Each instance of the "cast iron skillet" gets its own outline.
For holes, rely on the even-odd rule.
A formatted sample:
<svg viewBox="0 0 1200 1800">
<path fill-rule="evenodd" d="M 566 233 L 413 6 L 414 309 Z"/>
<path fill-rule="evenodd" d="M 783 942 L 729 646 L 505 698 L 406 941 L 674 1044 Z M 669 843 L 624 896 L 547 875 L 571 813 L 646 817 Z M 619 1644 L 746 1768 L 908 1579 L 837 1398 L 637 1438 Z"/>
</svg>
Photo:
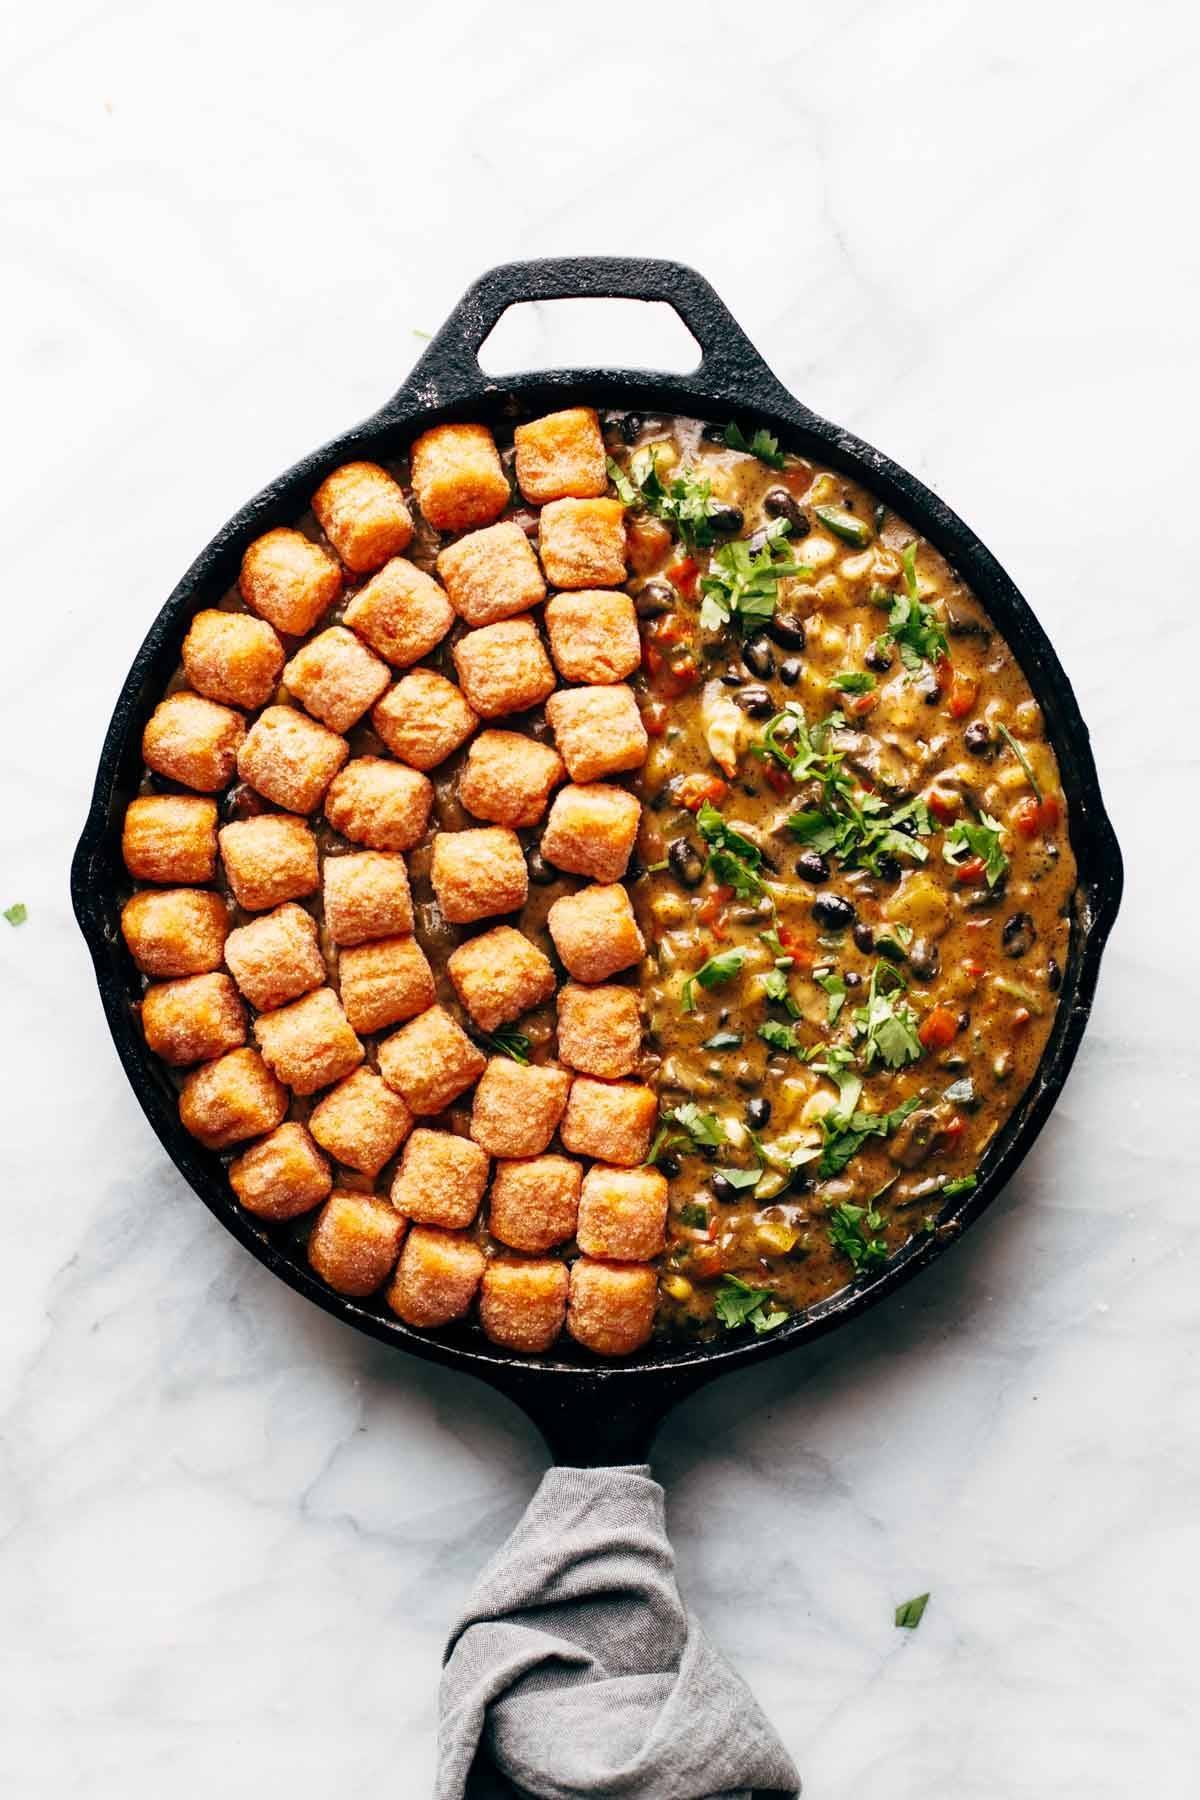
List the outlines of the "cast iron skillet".
<svg viewBox="0 0 1200 1800">
<path fill-rule="evenodd" d="M 213 1213 L 260 1261 L 303 1295 L 360 1330 L 419 1356 L 468 1371 L 508 1396 L 531 1415 L 558 1461 L 588 1465 L 641 1460 L 667 1408 L 725 1370 L 792 1349 L 862 1314 L 929 1263 L 994 1200 L 1034 1142 L 1066 1080 L 1090 1012 L 1103 947 L 1118 910 L 1123 880 L 1120 850 L 1104 809 L 1088 735 L 1069 682 L 1036 618 L 1007 575 L 967 526 L 919 481 L 877 451 L 809 411 L 781 385 L 705 279 L 680 263 L 619 258 L 570 258 L 504 265 L 485 274 L 463 297 L 397 394 L 378 413 L 302 461 L 245 505 L 198 557 L 156 618 L 121 690 L 103 746 L 92 803 L 72 867 L 73 906 L 91 952 L 109 1028 L 132 1087 L 167 1153 Z M 145 1047 L 135 1012 L 141 984 L 118 931 L 121 895 L 127 887 L 120 851 L 121 822 L 141 776 L 141 731 L 178 660 L 185 629 L 198 608 L 215 604 L 234 581 L 245 546 L 265 530 L 300 518 L 324 474 L 350 457 L 385 459 L 403 451 L 417 431 L 440 421 L 469 419 L 498 424 L 553 408 L 573 400 L 770 426 L 786 446 L 851 473 L 920 530 L 962 574 L 1008 640 L 1041 704 L 1061 768 L 1079 877 L 1077 914 L 1054 1027 L 1036 1077 L 987 1155 L 977 1190 L 941 1213 L 941 1232 L 906 1245 L 877 1275 L 854 1283 L 760 1340 L 745 1333 L 715 1344 L 652 1348 L 620 1364 L 606 1364 L 571 1345 L 535 1362 L 490 1347 L 477 1327 L 463 1325 L 435 1336 L 414 1332 L 377 1305 L 339 1296 L 313 1276 L 300 1250 L 238 1208 L 219 1161 L 182 1130 L 168 1073 Z M 557 370 L 491 381 L 480 370 L 476 354 L 501 315 L 515 302 L 587 296 L 667 301 L 683 319 L 703 351 L 698 369 L 683 376 L 628 369 Z"/>
</svg>

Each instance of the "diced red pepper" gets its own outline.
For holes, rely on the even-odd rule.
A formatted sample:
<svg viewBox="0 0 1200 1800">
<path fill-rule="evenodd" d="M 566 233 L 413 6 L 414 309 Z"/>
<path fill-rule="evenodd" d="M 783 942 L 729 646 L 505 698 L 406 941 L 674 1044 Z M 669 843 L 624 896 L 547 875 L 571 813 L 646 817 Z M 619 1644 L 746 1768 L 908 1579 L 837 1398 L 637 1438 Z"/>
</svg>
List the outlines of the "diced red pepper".
<svg viewBox="0 0 1200 1800">
<path fill-rule="evenodd" d="M 1026 837 L 1031 838 L 1053 832 L 1060 822 L 1061 812 L 1057 797 L 1051 795 L 1039 800 L 1032 796 L 1025 797 L 1013 811 L 1013 824 L 1016 830 Z"/>
<path fill-rule="evenodd" d="M 1022 1028 L 1028 1025 L 1032 1016 L 1028 1008 L 1023 1005 L 1013 1010 L 1012 1021 L 1015 1028 Z"/>
<path fill-rule="evenodd" d="M 735 890 L 727 886 L 717 886 L 698 907 L 696 915 L 699 922 L 709 927 L 718 939 L 723 939 L 726 934 L 726 907 Z"/>
<path fill-rule="evenodd" d="M 978 701 L 979 685 L 976 679 L 963 675 L 956 670 L 952 672 L 947 694 L 947 710 L 952 718 L 961 719 L 973 711 Z"/>
<path fill-rule="evenodd" d="M 719 1246 L 715 1244 L 699 1244 L 689 1252 L 687 1265 L 689 1273 L 699 1279 L 713 1279 L 723 1272 L 723 1259 Z"/>
<path fill-rule="evenodd" d="M 937 1005 L 926 1015 L 918 1030 L 919 1041 L 927 1050 L 944 1050 L 953 1042 L 958 1030 L 956 1017 L 948 1008 Z"/>
<path fill-rule="evenodd" d="M 960 1114 L 955 1114 L 941 1130 L 939 1134 L 944 1144 L 951 1145 L 961 1138 L 965 1129 L 965 1121 Z"/>
<path fill-rule="evenodd" d="M 801 496 L 807 492 L 812 483 L 812 470 L 810 465 L 798 460 L 779 472 L 778 480 L 792 495 Z"/>
<path fill-rule="evenodd" d="M 685 557 L 670 565 L 665 571 L 666 578 L 672 583 L 683 598 L 690 600 L 696 599 L 699 570 L 695 561 L 690 557 Z"/>
<path fill-rule="evenodd" d="M 650 627 L 649 633 L 657 643 L 669 645 L 690 641 L 692 634 L 692 629 L 686 617 L 678 612 L 663 616 Z"/>
<path fill-rule="evenodd" d="M 930 812 L 943 824 L 951 823 L 957 816 L 959 808 L 959 796 L 935 788 L 927 795 L 927 802 Z"/>
<path fill-rule="evenodd" d="M 937 661 L 934 667 L 935 680 L 939 689 L 942 693 L 948 692 L 954 679 L 954 668 L 948 656 L 942 656 Z"/>
<path fill-rule="evenodd" d="M 716 776 L 694 773 L 681 778 L 672 790 L 672 795 L 680 805 L 692 812 L 697 812 L 706 801 L 713 805 L 719 805 L 728 792 L 728 783 Z"/>
<path fill-rule="evenodd" d="M 843 711 L 855 717 L 865 717 L 878 705 L 880 697 L 876 691 L 849 697 L 843 701 Z"/>
<path fill-rule="evenodd" d="M 791 790 L 792 784 L 791 778 L 783 768 L 773 761 L 768 761 L 764 767 L 764 778 L 769 788 L 777 795 L 782 795 L 787 793 Z"/>
<path fill-rule="evenodd" d="M 961 964 L 963 971 L 970 978 L 977 981 L 983 978 L 987 973 L 987 965 L 976 959 L 964 959 Z"/>
<path fill-rule="evenodd" d="M 983 884 L 986 879 L 986 864 L 980 856 L 973 856 L 963 863 L 957 866 L 955 871 L 956 879 L 960 884 L 977 886 Z"/>
<path fill-rule="evenodd" d="M 664 735 L 669 719 L 669 710 L 663 702 L 657 700 L 646 703 L 641 710 L 642 723 L 649 737 L 657 738 Z"/>
</svg>

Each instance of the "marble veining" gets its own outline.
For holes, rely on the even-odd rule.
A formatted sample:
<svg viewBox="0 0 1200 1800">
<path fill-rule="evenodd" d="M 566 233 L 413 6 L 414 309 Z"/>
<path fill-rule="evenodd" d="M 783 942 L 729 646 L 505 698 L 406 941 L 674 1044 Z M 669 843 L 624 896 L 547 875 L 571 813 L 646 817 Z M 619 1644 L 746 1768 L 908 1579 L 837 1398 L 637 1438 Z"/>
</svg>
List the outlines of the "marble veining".
<svg viewBox="0 0 1200 1800">
<path fill-rule="evenodd" d="M 469 1381 L 363 1342 L 264 1274 L 218 1227 L 165 1160 L 127 1089 L 103 1027 L 65 886 L 98 746 L 119 681 L 163 596 L 219 523 L 268 477 L 386 397 L 471 277 L 495 260 L 589 249 L 676 255 L 704 269 L 793 391 L 919 471 L 973 524 L 1030 596 L 1075 680 L 1128 866 L 1127 894 L 1078 1068 L 1035 1152 L 985 1223 L 899 1299 L 805 1354 L 721 1382 L 671 1418 L 656 1450 L 686 1594 L 778 1723 L 816 1800 L 1186 1800 L 1195 1793 L 1200 1517 L 1200 1319 L 1195 1268 L 1196 931 L 1193 442 L 1200 290 L 1190 188 L 1200 32 L 1193 6 L 851 4 L 838 11 L 768 4 L 739 24 L 709 0 L 644 10 L 628 43 L 623 14 L 556 7 L 428 9 L 218 0 L 195 15 L 137 0 L 70 1 L 6 16 L 0 79 L 4 208 L 5 654 L 0 663 L 1 904 L 27 903 L 28 924 L 0 927 L 5 1174 L 0 1220 L 0 1791 L 27 1800 L 104 1797 L 427 1792 L 444 1624 L 533 1489 L 545 1455 L 525 1420 Z M 893 1630 L 894 1604 L 928 1587 L 934 1596 L 919 1632 Z M 530 329 L 549 358 L 564 327 L 545 318 Z"/>
</svg>

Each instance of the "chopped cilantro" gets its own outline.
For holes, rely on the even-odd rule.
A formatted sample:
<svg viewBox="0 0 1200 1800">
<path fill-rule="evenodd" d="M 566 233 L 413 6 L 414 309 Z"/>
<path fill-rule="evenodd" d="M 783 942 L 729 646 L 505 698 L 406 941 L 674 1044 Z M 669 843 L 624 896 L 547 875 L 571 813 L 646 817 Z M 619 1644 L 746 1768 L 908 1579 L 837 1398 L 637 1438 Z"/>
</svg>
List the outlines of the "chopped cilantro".
<svg viewBox="0 0 1200 1800">
<path fill-rule="evenodd" d="M 785 1025 L 777 1021 L 767 1021 L 758 1028 L 758 1036 L 771 1047 L 785 1051 L 800 1053 L 801 1045 L 795 1026 Z"/>
<path fill-rule="evenodd" d="M 944 1198 L 957 1198 L 974 1191 L 978 1184 L 977 1177 L 972 1175 L 951 1179 L 943 1184 L 940 1191 Z"/>
<path fill-rule="evenodd" d="M 874 675 L 864 671 L 842 671 L 831 678 L 830 685 L 840 691 L 860 695 L 872 692 L 877 685 Z"/>
<path fill-rule="evenodd" d="M 911 674 L 918 673 L 926 662 L 935 664 L 948 654 L 948 641 L 934 608 L 918 600 L 912 592 L 895 597 L 889 613 L 888 630 L 883 639 L 896 642 L 904 668 Z"/>
<path fill-rule="evenodd" d="M 829 1214 L 828 1234 L 831 1243 L 850 1260 L 856 1273 L 875 1268 L 886 1262 L 888 1253 L 886 1239 L 877 1234 L 884 1223 L 883 1216 L 875 1210 L 847 1203 L 832 1208 Z"/>
<path fill-rule="evenodd" d="M 746 947 L 735 947 L 711 956 L 693 975 L 685 980 L 681 992 L 681 1005 L 684 1012 L 691 1013 L 695 1008 L 695 984 L 710 989 L 731 979 L 739 972 L 749 953 Z"/>
<path fill-rule="evenodd" d="M 901 1603 L 895 1610 L 894 1623 L 896 1628 L 915 1630 L 920 1624 L 930 1598 L 931 1593 L 927 1592 Z"/>
<path fill-rule="evenodd" d="M 709 1222 L 709 1216 L 707 1207 L 698 1203 L 688 1203 L 681 1207 L 678 1216 L 681 1223 L 691 1229 L 706 1229 Z"/>
<path fill-rule="evenodd" d="M 697 813 L 697 825 L 701 835 L 710 847 L 708 867 L 720 885 L 732 887 L 739 898 L 756 898 L 766 890 L 758 871 L 762 863 L 762 853 L 753 842 L 727 824 L 720 812 L 706 800 Z"/>
<path fill-rule="evenodd" d="M 800 1010 L 792 997 L 787 978 L 786 969 L 777 966 L 763 976 L 763 989 L 768 999 L 784 1006 L 792 1017 L 798 1017 Z"/>
<path fill-rule="evenodd" d="M 685 1102 L 666 1115 L 667 1119 L 681 1127 L 696 1144 L 703 1147 L 715 1148 L 726 1142 L 726 1133 L 719 1117 L 712 1113 L 703 1112 L 694 1102 Z"/>
<path fill-rule="evenodd" d="M 700 626 L 707 631 L 719 631 L 733 620 L 742 625 L 755 624 L 773 617 L 776 608 L 778 583 L 783 577 L 812 575 L 807 566 L 792 561 L 787 546 L 779 543 L 789 529 L 786 519 L 777 519 L 767 527 L 762 549 L 752 552 L 747 541 L 739 538 L 722 545 L 711 557 L 709 572 L 699 582 L 703 597 L 700 614 Z"/>
<path fill-rule="evenodd" d="M 607 459 L 608 472 L 625 506 L 646 510 L 675 528 L 682 544 L 690 551 L 709 548 L 716 537 L 710 521 L 711 483 L 687 465 L 664 481 L 658 470 L 656 458 L 652 447 L 637 456 L 627 475 L 613 459 Z"/>
<path fill-rule="evenodd" d="M 11 926 L 16 927 L 27 921 L 28 911 L 26 904 L 22 902 L 16 902 L 4 910 L 3 915 L 6 920 Z"/>
<path fill-rule="evenodd" d="M 822 974 L 814 974 L 813 979 L 828 995 L 827 1023 L 831 1026 L 836 1024 L 846 1000 L 847 990 L 843 976 L 837 970 Z"/>
<path fill-rule="evenodd" d="M 920 1095 L 913 1095 L 890 1113 L 876 1113 L 854 1110 L 861 1090 L 861 1081 L 856 1077 L 848 1077 L 844 1071 L 835 1071 L 833 1077 L 842 1089 L 842 1097 L 837 1106 L 822 1116 L 820 1122 L 825 1142 L 816 1172 L 821 1181 L 841 1172 L 871 1137 L 887 1138 L 920 1103 Z M 852 1092 L 853 1100 L 846 1099 Z"/>
<path fill-rule="evenodd" d="M 1002 826 L 995 818 L 983 812 L 977 824 L 959 820 L 946 831 L 943 841 L 943 860 L 955 868 L 977 856 L 983 862 L 988 887 L 995 887 L 1008 871 L 1009 860 L 1001 845 Z"/>
<path fill-rule="evenodd" d="M 830 532 L 843 541 L 859 548 L 865 548 L 871 541 L 872 534 L 869 526 L 844 507 L 833 505 L 817 505 L 812 510 Z"/>
<path fill-rule="evenodd" d="M 778 439 L 763 428 L 756 429 L 752 438 L 748 440 L 736 422 L 732 422 L 725 428 L 724 441 L 727 447 L 736 451 L 753 456 L 768 466 L 777 469 L 783 469 L 786 461 L 785 455 L 779 451 Z"/>
<path fill-rule="evenodd" d="M 771 1290 L 754 1288 L 736 1276 L 727 1274 L 722 1277 L 716 1292 L 714 1304 L 717 1315 L 724 1327 L 731 1330 L 749 1322 L 757 1334 L 763 1334 L 782 1324 L 789 1315 L 786 1311 L 778 1308 Z"/>
<path fill-rule="evenodd" d="M 720 1167 L 713 1172 L 720 1175 L 735 1190 L 751 1189 L 757 1186 L 762 1174 L 761 1168 L 747 1169 Z"/>
<path fill-rule="evenodd" d="M 919 545 L 914 538 L 905 545 L 901 557 L 907 594 L 913 600 L 919 599 L 919 584 L 916 569 L 916 557 Z"/>
<path fill-rule="evenodd" d="M 918 1020 L 912 1008 L 896 998 L 907 986 L 901 975 L 889 963 L 877 961 L 871 975 L 866 1005 L 855 1010 L 853 1019 L 863 1047 L 863 1067 L 869 1070 L 878 1060 L 894 1071 L 919 1059 L 924 1049 L 917 1034 Z"/>
<path fill-rule="evenodd" d="M 529 1064 L 531 1047 L 529 1038 L 520 1032 L 506 1028 L 485 1036 L 486 1045 L 494 1052 L 505 1055 L 520 1064 Z"/>
</svg>

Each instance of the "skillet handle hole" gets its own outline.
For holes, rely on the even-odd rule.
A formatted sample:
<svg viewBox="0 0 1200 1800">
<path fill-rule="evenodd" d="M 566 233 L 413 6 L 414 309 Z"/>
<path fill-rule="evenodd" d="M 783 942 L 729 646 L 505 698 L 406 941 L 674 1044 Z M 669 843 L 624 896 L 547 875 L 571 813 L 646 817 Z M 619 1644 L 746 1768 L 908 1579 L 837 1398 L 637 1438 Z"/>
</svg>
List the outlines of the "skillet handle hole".
<svg viewBox="0 0 1200 1800">
<path fill-rule="evenodd" d="M 576 298 L 517 302 L 506 309 L 479 348 L 478 362 L 485 375 L 492 378 L 540 369 L 618 367 L 651 369 L 681 375 L 696 373 L 703 358 L 700 345 L 673 307 L 665 302 L 618 298 Z"/>
</svg>

